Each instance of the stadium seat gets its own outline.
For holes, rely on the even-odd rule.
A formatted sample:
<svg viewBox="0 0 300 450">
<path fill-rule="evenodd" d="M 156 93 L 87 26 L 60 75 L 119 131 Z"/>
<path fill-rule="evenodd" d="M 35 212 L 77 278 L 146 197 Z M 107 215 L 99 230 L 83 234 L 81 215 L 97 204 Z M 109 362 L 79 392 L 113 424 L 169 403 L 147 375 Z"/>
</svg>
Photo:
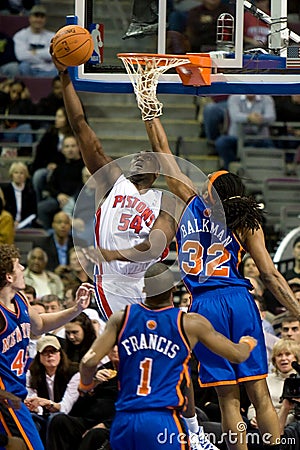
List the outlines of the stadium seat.
<svg viewBox="0 0 300 450">
<path fill-rule="evenodd" d="M 272 148 L 243 147 L 240 152 L 241 163 L 241 167 L 238 171 L 238 174 L 243 177 L 243 180 L 249 193 L 261 193 L 263 189 L 263 184 L 266 179 L 276 177 L 280 178 L 284 176 L 285 170 L 285 156 L 284 151 Z"/>
<path fill-rule="evenodd" d="M 299 207 L 300 189 L 300 179 L 287 177 L 285 178 L 274 178 L 266 179 L 263 184 L 263 196 L 265 204 L 265 208 L 267 213 L 266 220 L 266 225 L 272 227 L 276 231 L 281 232 L 280 226 L 281 224 L 280 220 L 281 208 L 286 207 Z"/>
</svg>

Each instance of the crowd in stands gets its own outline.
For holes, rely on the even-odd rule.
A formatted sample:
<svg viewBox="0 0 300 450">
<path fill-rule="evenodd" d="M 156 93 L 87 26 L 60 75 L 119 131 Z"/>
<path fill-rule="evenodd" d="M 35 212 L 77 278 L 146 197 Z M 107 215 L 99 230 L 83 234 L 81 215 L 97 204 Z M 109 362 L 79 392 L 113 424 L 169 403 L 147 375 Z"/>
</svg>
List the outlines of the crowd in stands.
<svg viewBox="0 0 300 450">
<path fill-rule="evenodd" d="M 8 170 L 9 182 L 0 184 L 0 244 L 14 242 L 16 233 L 20 226 L 42 228 L 48 233 L 27 255 L 25 274 L 26 288 L 24 292 L 32 306 L 40 313 L 60 311 L 73 305 L 76 292 L 81 283 L 91 282 L 91 267 L 79 247 L 75 249 L 72 237 L 72 219 L 76 246 L 83 247 L 93 244 L 93 213 L 95 209 L 95 185 L 80 155 L 79 149 L 67 119 L 61 93 L 61 83 L 49 54 L 49 44 L 53 34 L 45 28 L 47 15 L 44 6 L 33 0 L 11 1 L 7 0 L 0 11 L 4 13 L 28 15 L 29 26 L 17 32 L 12 38 L 0 32 L 0 42 L 5 50 L 0 52 L 0 76 L 6 77 L 0 87 L 0 114 L 8 117 L 1 119 L 0 138 L 3 158 L 7 143 L 18 143 L 17 156 L 23 156 L 35 138 L 31 132 L 37 125 L 43 129 L 32 160 L 28 165 L 20 161 L 13 161 Z M 118 354 L 116 346 L 98 368 L 96 375 L 99 384 L 92 396 L 80 397 L 77 389 L 79 380 L 79 362 L 98 335 L 102 333 L 105 325 L 96 308 L 95 301 L 91 306 L 64 326 L 42 336 L 31 335 L 30 346 L 31 364 L 27 379 L 28 396 L 26 400 L 46 449 L 50 450 L 99 448 L 109 442 L 109 429 L 114 416 L 118 387 Z M 220 165 L 226 169 L 237 159 L 237 124 L 247 124 L 246 135 L 259 136 L 256 142 L 248 140 L 248 144 L 269 147 L 281 147 L 275 140 L 278 135 L 289 137 L 288 148 L 293 151 L 299 147 L 300 127 L 285 127 L 276 130 L 276 135 L 271 135 L 270 126 L 276 121 L 294 121 L 300 114 L 300 95 L 283 97 L 233 95 L 228 98 L 215 98 L 205 105 L 203 111 L 205 136 L 214 153 L 220 156 Z M 269 371 L 268 384 L 274 405 L 282 421 L 282 432 L 289 432 L 291 426 L 296 427 L 299 420 L 294 413 L 295 403 L 280 402 L 284 380 L 295 372 L 291 364 L 294 360 L 300 364 L 300 321 L 282 308 L 265 288 L 253 259 L 247 254 L 243 261 L 243 275 L 251 281 L 253 292 L 262 321 L 269 358 Z M 221 12 L 230 12 L 230 3 L 221 0 L 173 1 L 167 35 L 169 51 L 175 53 L 215 50 L 215 30 L 217 18 Z M 221 434 L 221 416 L 216 393 L 212 388 L 198 387 L 197 372 L 192 363 L 192 375 L 199 416 L 206 432 L 213 432 L 217 439 Z M 245 46 L 266 46 L 267 27 L 245 13 Z M 21 76 L 46 77 L 52 80 L 52 91 L 34 103 L 24 82 L 15 77 Z M 300 237 L 293 244 L 294 267 L 283 274 L 300 302 Z M 257 433 L 257 424 L 250 401 L 242 390 L 241 401 L 243 419 L 248 425 L 248 433 Z M 176 305 L 186 312 L 191 302 L 190 295 L 183 289 Z M 52 116 L 54 120 L 46 120 L 38 124 L 26 118 L 33 115 Z M 257 6 L 264 11 L 269 11 L 269 0 L 256 0 Z M 23 115 L 24 119 L 10 119 L 10 115 Z"/>
<path fill-rule="evenodd" d="M 88 449 L 90 445 L 99 445 L 109 441 L 109 429 L 115 413 L 114 405 L 117 397 L 118 352 L 116 347 L 108 354 L 108 358 L 102 361 L 95 376 L 99 382 L 92 396 L 80 397 L 77 389 L 79 381 L 78 364 L 98 335 L 102 333 L 105 325 L 92 303 L 92 307 L 87 309 L 64 326 L 42 336 L 31 335 L 30 344 L 30 355 L 31 363 L 27 378 L 28 395 L 25 402 L 31 413 L 46 449 Z M 267 380 L 273 404 L 281 419 L 282 433 L 290 433 L 294 429 L 298 430 L 298 419 L 294 411 L 295 403 L 281 402 L 284 382 L 295 370 L 291 365 L 293 361 L 300 363 L 300 319 L 291 316 L 287 310 L 280 314 L 280 323 L 274 331 L 272 323 L 276 324 L 277 315 L 266 309 L 264 298 L 266 292 L 255 263 L 248 254 L 243 259 L 242 272 L 252 283 L 254 297 L 261 315 L 269 356 L 269 375 Z M 31 304 L 40 313 L 51 313 L 60 311 L 72 305 L 75 293 L 82 280 L 76 276 L 64 285 L 61 278 L 47 269 L 47 253 L 40 248 L 34 248 L 28 256 L 28 263 L 25 271 L 26 287 L 24 292 Z M 194 387 L 198 419 L 208 434 L 215 436 L 215 443 L 221 436 L 221 417 L 217 397 L 213 388 L 200 387 L 198 383 L 196 363 L 192 358 L 191 371 Z M 252 435 L 251 442 L 260 442 L 254 409 L 241 386 L 241 403 L 243 420 L 247 423 L 247 433 Z M 300 293 L 300 237 L 293 244 L 294 268 L 283 275 L 295 285 L 295 293 Z M 182 288 L 175 296 L 175 306 L 187 311 L 190 304 L 190 295 Z M 72 247 L 69 252 L 70 263 L 63 266 L 71 273 L 79 266 L 75 251 Z M 260 448 L 255 446 L 250 444 L 249 449 Z M 269 335 L 273 337 L 272 341 L 267 340 Z M 220 449 L 227 449 L 222 443 Z M 57 268 L 63 267 L 59 263 Z"/>
</svg>

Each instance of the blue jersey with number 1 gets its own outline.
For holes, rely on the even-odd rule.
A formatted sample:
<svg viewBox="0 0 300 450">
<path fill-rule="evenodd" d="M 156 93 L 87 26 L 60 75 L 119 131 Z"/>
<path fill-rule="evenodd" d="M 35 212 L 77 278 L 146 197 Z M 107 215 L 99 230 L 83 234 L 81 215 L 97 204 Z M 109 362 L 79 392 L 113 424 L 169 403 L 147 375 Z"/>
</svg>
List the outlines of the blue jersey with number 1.
<svg viewBox="0 0 300 450">
<path fill-rule="evenodd" d="M 242 277 L 238 270 L 238 267 L 243 257 L 244 251 L 237 238 L 226 226 L 226 222 L 213 216 L 202 198 L 198 196 L 193 197 L 183 213 L 176 234 L 179 263 L 182 277 L 185 284 L 194 297 L 204 292 L 212 289 L 235 285 L 251 289 L 251 285 L 249 281 Z"/>
<path fill-rule="evenodd" d="M 190 357 L 190 349 L 182 327 L 183 312 L 172 306 L 155 310 L 149 309 L 144 304 L 127 305 L 124 323 L 119 335 L 118 344 L 120 361 L 119 372 L 120 393 L 116 405 L 116 411 L 142 411 L 154 409 L 177 408 L 183 408 L 185 398 L 181 388 L 190 381 L 187 364 Z"/>
<path fill-rule="evenodd" d="M 0 303 L 0 312 L 5 324 L 3 329 L 0 333 L 1 350 L 0 375 L 0 387 L 22 398 L 27 397 L 26 382 L 26 373 L 28 357 L 28 349 L 30 334 L 30 320 L 28 312 L 28 307 L 27 300 L 18 292 L 12 301 L 15 303 L 15 312 L 7 308 Z"/>
</svg>

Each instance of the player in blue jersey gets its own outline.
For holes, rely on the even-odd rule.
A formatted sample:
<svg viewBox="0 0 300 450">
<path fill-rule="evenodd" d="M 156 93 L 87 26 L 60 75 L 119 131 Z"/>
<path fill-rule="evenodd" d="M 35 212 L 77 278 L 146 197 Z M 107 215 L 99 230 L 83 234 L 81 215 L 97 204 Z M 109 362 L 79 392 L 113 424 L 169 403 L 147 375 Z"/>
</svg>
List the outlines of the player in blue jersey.
<svg viewBox="0 0 300 450">
<path fill-rule="evenodd" d="M 147 240 L 133 249 L 111 252 L 100 249 L 106 260 L 117 258 L 123 260 L 141 260 L 154 258 L 158 249 L 176 233 L 179 263 L 183 279 L 192 297 L 191 311 L 200 313 L 209 319 L 217 331 L 237 342 L 241 335 L 252 334 L 259 343 L 248 360 L 237 366 L 212 353 L 200 343 L 193 349 L 200 362 L 200 382 L 202 386 L 216 386 L 222 417 L 223 432 L 237 433 L 237 442 L 227 441 L 228 447 L 233 450 L 247 450 L 245 430 L 237 427 L 241 421 L 238 383 L 244 382 L 249 397 L 256 409 L 256 415 L 261 433 L 270 433 L 269 445 L 275 450 L 280 438 L 278 419 L 270 398 L 265 379 L 267 375 L 267 360 L 260 316 L 250 292 L 251 284 L 240 275 L 238 268 L 245 250 L 249 251 L 257 266 L 264 284 L 282 304 L 298 317 L 300 313 L 300 306 L 287 283 L 275 267 L 266 249 L 263 231 L 261 227 L 262 215 L 257 203 L 245 194 L 245 188 L 241 180 L 237 175 L 224 171 L 219 171 L 210 175 L 200 194 L 189 178 L 183 174 L 171 152 L 165 132 L 159 118 L 144 122 L 154 152 L 161 153 L 160 162 L 170 190 L 182 200 L 186 206 L 179 220 L 177 230 L 159 217 L 155 222 Z"/>
<path fill-rule="evenodd" d="M 41 335 L 61 326 L 73 319 L 89 305 L 92 286 L 86 283 L 79 288 L 76 294 L 76 303 L 73 307 L 57 313 L 39 314 L 29 304 L 26 298 L 20 291 L 24 289 L 25 285 L 23 273 L 24 269 L 19 260 L 19 253 L 13 245 L 0 245 L 0 341 L 1 345 L 0 362 L 0 388 L 17 396 L 23 400 L 27 396 L 26 383 L 26 374 L 28 363 L 28 347 L 31 329 L 35 335 Z M 14 410 L 10 407 L 6 408 L 0 404 L 0 433 L 22 438 L 28 450 L 40 450 L 44 448 L 28 408 L 22 402 L 20 410 Z"/>
<path fill-rule="evenodd" d="M 235 365 L 212 353 L 200 343 L 194 350 L 200 362 L 200 381 L 203 386 L 215 386 L 218 395 L 222 416 L 223 431 L 237 433 L 238 439 L 234 442 L 227 441 L 228 448 L 243 450 L 247 449 L 244 429 L 237 427 L 241 421 L 238 383 L 244 382 L 249 397 L 256 409 L 256 416 L 261 433 L 270 433 L 269 442 L 264 443 L 274 450 L 279 446 L 280 434 L 277 416 L 269 395 L 265 379 L 267 375 L 267 358 L 259 313 L 249 290 L 252 286 L 238 273 L 238 267 L 245 249 L 249 252 L 257 265 L 263 282 L 278 300 L 297 316 L 300 316 L 300 306 L 285 280 L 276 269 L 265 246 L 264 234 L 261 227 L 262 215 L 257 203 L 245 194 L 245 188 L 241 180 L 237 175 L 224 171 L 219 171 L 211 174 L 200 195 L 189 178 L 182 173 L 170 150 L 165 132 L 159 118 L 145 122 L 146 129 L 154 151 L 171 156 L 163 156 L 161 162 L 170 190 L 185 202 L 186 207 L 180 219 L 176 234 L 179 256 L 179 263 L 183 279 L 192 297 L 191 311 L 199 312 L 210 320 L 217 331 L 237 342 L 241 335 L 250 334 L 257 338 L 258 344 L 248 360 L 241 364 Z M 152 232 L 163 229 L 158 220 L 154 225 Z M 151 233 L 148 242 L 150 248 Z"/>
<path fill-rule="evenodd" d="M 144 303 L 127 306 L 125 310 L 113 314 L 108 321 L 104 332 L 93 344 L 81 361 L 80 370 L 81 375 L 80 390 L 86 395 L 94 388 L 93 378 L 99 362 L 117 342 L 120 360 L 118 376 L 120 389 L 116 407 L 116 416 L 111 429 L 110 443 L 113 450 L 129 450 L 182 449 L 189 449 L 186 426 L 180 413 L 185 405 L 186 388 L 190 385 L 188 366 L 191 349 L 200 341 L 212 351 L 230 359 L 235 364 L 245 360 L 257 342 L 249 336 L 242 337 L 236 345 L 217 332 L 205 318 L 197 314 L 191 313 L 186 314 L 179 309 L 173 307 L 173 275 L 164 263 L 156 263 L 147 270 L 145 277 L 145 291 L 147 296 Z"/>
</svg>

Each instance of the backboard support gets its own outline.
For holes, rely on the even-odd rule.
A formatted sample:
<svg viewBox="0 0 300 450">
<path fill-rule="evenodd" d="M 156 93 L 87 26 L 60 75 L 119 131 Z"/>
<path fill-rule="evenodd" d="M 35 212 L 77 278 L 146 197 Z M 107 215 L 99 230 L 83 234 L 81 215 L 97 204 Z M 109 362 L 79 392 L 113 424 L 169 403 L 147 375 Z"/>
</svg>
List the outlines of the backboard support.
<svg viewBox="0 0 300 450">
<path fill-rule="evenodd" d="M 183 86 L 177 73 L 166 73 L 160 76 L 157 92 L 162 93 L 186 94 L 200 96 L 227 94 L 256 94 L 283 95 L 300 94 L 300 37 L 294 32 L 289 30 L 287 24 L 287 0 L 271 0 L 271 11 L 270 15 L 256 8 L 249 0 L 231 0 L 234 4 L 234 43 L 231 49 L 226 49 L 226 53 L 218 51 L 210 53 L 213 67 L 210 86 Z M 90 30 L 95 29 L 95 24 L 100 23 L 103 45 L 101 49 L 102 61 L 98 64 L 88 64 L 73 68 L 69 68 L 76 90 L 93 92 L 122 93 L 132 93 L 133 89 L 127 73 L 117 57 L 117 53 L 122 52 L 166 53 L 166 8 L 167 0 L 158 0 L 158 19 L 157 34 L 140 39 L 129 39 L 125 41 L 121 38 L 127 16 L 129 25 L 131 15 L 131 11 L 124 11 L 125 6 L 121 0 L 113 0 L 109 2 L 96 0 L 75 0 L 75 16 L 67 16 L 67 24 L 78 24 Z M 243 53 L 244 11 L 251 12 L 254 16 L 268 24 L 270 28 L 268 47 L 268 52 L 257 49 L 249 53 Z M 120 21 L 117 25 L 112 21 L 113 7 L 116 11 Z M 114 44 L 116 48 L 114 54 Z"/>
</svg>

